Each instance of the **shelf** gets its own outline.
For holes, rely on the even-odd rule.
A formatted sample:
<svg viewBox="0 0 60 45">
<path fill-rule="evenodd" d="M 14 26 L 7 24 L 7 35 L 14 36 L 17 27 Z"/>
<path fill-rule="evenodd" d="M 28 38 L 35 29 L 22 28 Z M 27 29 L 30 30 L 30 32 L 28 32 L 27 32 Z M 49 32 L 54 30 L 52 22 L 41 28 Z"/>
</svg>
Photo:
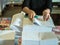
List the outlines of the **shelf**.
<svg viewBox="0 0 60 45">
<path fill-rule="evenodd" d="M 52 12 L 52 14 L 60 14 L 60 7 L 53 7 Z"/>
</svg>

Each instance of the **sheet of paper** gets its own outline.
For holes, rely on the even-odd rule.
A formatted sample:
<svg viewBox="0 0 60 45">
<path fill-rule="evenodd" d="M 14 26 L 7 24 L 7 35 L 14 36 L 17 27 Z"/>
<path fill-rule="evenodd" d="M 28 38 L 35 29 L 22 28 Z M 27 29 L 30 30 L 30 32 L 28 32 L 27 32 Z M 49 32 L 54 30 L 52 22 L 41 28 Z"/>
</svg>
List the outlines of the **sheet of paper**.
<svg viewBox="0 0 60 45">
<path fill-rule="evenodd" d="M 39 40 L 44 40 L 53 39 L 57 39 L 56 35 L 52 32 L 41 32 L 37 35 L 39 36 Z"/>
<path fill-rule="evenodd" d="M 22 45 L 41 45 L 39 44 L 40 42 L 41 41 L 32 40 L 23 40 L 22 43 Z"/>
<path fill-rule="evenodd" d="M 33 25 L 26 25 L 24 26 L 23 27 L 23 31 L 26 32 L 52 32 L 52 27 L 45 26 L 41 26 Z"/>
<path fill-rule="evenodd" d="M 50 39 L 46 40 L 42 40 L 38 41 L 34 40 L 36 41 L 32 40 L 24 40 L 22 41 L 22 45 L 58 45 L 58 40 L 56 39 Z"/>
<path fill-rule="evenodd" d="M 39 41 L 38 34 L 38 32 L 22 32 L 22 40 L 34 40 Z"/>
</svg>

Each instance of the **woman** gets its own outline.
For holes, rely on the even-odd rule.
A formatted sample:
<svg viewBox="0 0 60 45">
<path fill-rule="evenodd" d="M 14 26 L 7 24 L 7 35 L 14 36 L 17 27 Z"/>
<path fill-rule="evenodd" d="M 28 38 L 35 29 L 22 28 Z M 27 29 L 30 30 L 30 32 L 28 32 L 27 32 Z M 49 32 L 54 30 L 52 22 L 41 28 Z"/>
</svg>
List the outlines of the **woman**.
<svg viewBox="0 0 60 45">
<path fill-rule="evenodd" d="M 48 20 L 49 19 L 52 7 L 52 0 L 24 0 L 23 4 L 22 8 L 23 6 L 23 10 L 27 15 L 28 13 L 29 18 L 33 19 L 35 15 L 43 15 L 44 20 Z"/>
</svg>

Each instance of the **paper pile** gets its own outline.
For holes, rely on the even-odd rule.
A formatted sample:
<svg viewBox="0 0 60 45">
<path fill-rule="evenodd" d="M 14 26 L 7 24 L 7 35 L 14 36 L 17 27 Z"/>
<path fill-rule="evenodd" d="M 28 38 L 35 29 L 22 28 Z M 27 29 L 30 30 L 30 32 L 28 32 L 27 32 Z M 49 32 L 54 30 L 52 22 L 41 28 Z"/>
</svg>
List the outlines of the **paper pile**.
<svg viewBox="0 0 60 45">
<path fill-rule="evenodd" d="M 26 32 L 25 33 L 23 32 L 23 34 L 22 34 L 22 45 L 58 45 L 58 39 L 54 35 L 53 33 L 50 32 L 50 35 L 52 35 L 52 36 L 48 36 L 49 35 L 49 33 L 46 32 L 46 33 L 41 33 L 40 34 L 38 32 Z M 42 35 L 42 34 L 44 34 Z M 47 33 L 47 34 L 46 33 Z M 47 38 L 46 38 L 47 37 Z"/>
<path fill-rule="evenodd" d="M 22 38 L 22 45 L 58 45 L 58 40 L 54 33 L 53 34 L 52 29 L 53 28 L 49 27 L 48 28 L 44 26 L 42 27 L 34 25 L 31 25 L 23 27 Z"/>
</svg>

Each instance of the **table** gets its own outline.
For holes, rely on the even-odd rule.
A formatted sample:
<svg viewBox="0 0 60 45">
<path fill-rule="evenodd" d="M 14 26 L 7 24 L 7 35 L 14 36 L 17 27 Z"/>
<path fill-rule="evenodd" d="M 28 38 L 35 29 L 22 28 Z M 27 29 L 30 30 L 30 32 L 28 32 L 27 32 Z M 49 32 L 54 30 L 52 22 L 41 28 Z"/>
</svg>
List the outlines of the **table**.
<svg viewBox="0 0 60 45">
<path fill-rule="evenodd" d="M 9 30 L 3 30 L 5 31 L 0 31 L 0 45 L 8 45 L 6 44 L 10 45 L 14 45 L 15 33 L 15 31 Z"/>
<path fill-rule="evenodd" d="M 24 15 L 21 14 L 23 13 L 19 13 L 13 16 L 12 25 L 14 23 L 15 19 L 19 18 L 22 19 L 22 25 L 20 26 L 24 26 L 28 24 L 32 25 L 32 22 L 28 19 L 30 18 L 24 18 Z M 53 23 L 53 22 L 51 24 L 55 25 Z M 51 19 L 50 22 L 52 21 Z M 21 18 L 21 16 L 22 16 L 22 17 Z"/>
</svg>

